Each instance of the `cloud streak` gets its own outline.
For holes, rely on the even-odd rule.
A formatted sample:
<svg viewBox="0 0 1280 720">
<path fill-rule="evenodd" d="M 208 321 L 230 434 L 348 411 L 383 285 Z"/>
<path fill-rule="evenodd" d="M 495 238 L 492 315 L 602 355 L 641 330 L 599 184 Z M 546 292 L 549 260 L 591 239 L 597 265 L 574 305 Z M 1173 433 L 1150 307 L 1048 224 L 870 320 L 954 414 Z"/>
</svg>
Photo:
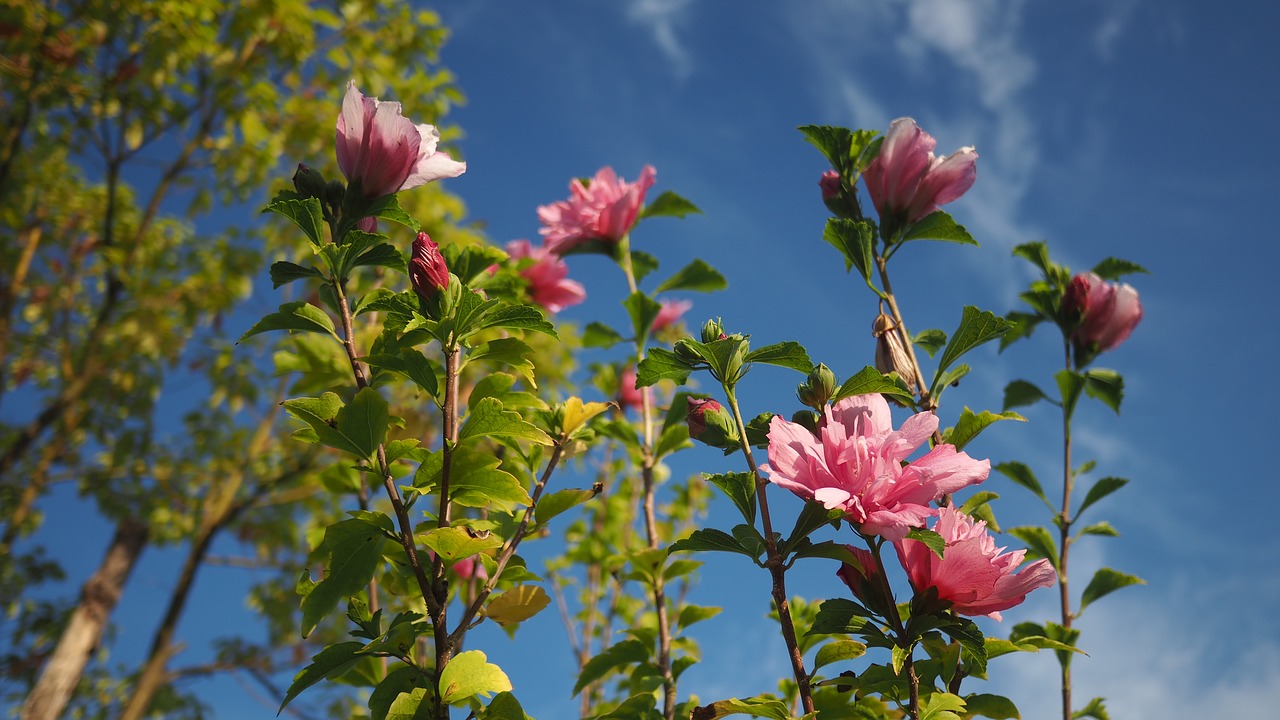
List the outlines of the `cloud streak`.
<svg viewBox="0 0 1280 720">
<path fill-rule="evenodd" d="M 670 63 L 672 70 L 678 78 L 686 78 L 692 73 L 693 65 L 691 54 L 680 40 L 676 32 L 677 26 L 684 21 L 691 0 L 634 0 L 630 4 L 627 14 L 629 20 L 648 28 L 652 35 L 654 41 Z"/>
</svg>

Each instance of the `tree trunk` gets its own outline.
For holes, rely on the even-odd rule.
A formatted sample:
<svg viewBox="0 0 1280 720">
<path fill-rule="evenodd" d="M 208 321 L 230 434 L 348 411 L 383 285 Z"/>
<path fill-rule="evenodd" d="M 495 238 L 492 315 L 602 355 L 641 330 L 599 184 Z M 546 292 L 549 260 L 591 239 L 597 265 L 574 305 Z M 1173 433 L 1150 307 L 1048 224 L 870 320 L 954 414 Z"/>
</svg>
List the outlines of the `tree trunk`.
<svg viewBox="0 0 1280 720">
<path fill-rule="evenodd" d="M 120 521 L 102 564 L 83 587 L 80 601 L 49 660 L 23 706 L 21 720 L 54 720 L 62 714 L 102 634 L 105 624 L 121 595 L 125 583 L 147 541 L 148 527 L 137 520 L 131 518 Z"/>
</svg>

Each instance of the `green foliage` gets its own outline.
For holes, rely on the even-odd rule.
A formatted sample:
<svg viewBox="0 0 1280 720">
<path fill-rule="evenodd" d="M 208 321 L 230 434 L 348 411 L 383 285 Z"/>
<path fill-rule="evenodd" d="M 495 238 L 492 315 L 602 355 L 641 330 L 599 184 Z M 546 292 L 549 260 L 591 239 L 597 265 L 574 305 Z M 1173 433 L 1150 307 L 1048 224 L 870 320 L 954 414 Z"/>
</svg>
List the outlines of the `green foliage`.
<svg viewBox="0 0 1280 720">
<path fill-rule="evenodd" d="M 1145 584 L 1144 580 L 1136 576 L 1104 567 L 1097 571 L 1082 594 L 1079 611 L 1077 612 L 1082 613 L 1086 607 L 1096 600 L 1121 588 L 1137 584 Z"/>
<path fill-rule="evenodd" d="M 654 291 L 654 295 L 670 291 L 683 290 L 703 292 L 711 292 L 724 289 L 728 286 L 726 279 L 711 266 L 701 259 L 695 259 L 691 263 L 663 282 Z"/>
<path fill-rule="evenodd" d="M 869 222 L 840 218 L 829 218 L 823 233 L 823 240 L 840 251 L 845 260 L 847 272 L 855 266 L 866 283 L 873 291 L 879 293 L 871 281 L 873 267 L 874 243 L 874 230 Z"/>
<path fill-rule="evenodd" d="M 742 699 L 732 698 L 711 703 L 695 708 L 690 716 L 692 720 L 714 720 L 735 715 L 747 715 L 753 717 L 769 718 L 773 720 L 790 720 L 790 713 L 786 704 L 775 698 L 767 696 Z"/>
<path fill-rule="evenodd" d="M 1008 529 L 1007 533 L 1019 539 L 1028 546 L 1027 559 L 1046 558 L 1055 569 L 1060 571 L 1058 553 L 1055 541 L 1050 533 L 1046 528 L 1038 526 L 1021 526 Z"/>
<path fill-rule="evenodd" d="M 1003 420 L 1013 420 L 1025 422 L 1025 418 L 1016 413 L 1008 412 L 997 414 L 986 411 L 976 415 L 966 406 L 957 421 L 956 425 L 948 432 L 944 434 L 944 442 L 954 445 L 957 450 L 961 450 L 979 434 L 993 423 Z"/>
<path fill-rule="evenodd" d="M 756 483 L 753 474 L 742 472 L 741 473 L 703 474 L 704 479 L 724 492 L 734 504 L 748 524 L 754 524 L 756 516 L 756 505 L 755 501 Z"/>
<path fill-rule="evenodd" d="M 1023 380 L 1016 380 L 1009 383 L 1005 389 L 1002 409 L 1008 412 L 1011 408 L 1031 405 L 1041 400 L 1049 400 L 1048 396 L 1034 384 Z"/>
<path fill-rule="evenodd" d="M 259 333 L 277 330 L 292 330 L 327 334 L 338 340 L 335 327 L 331 318 L 317 307 L 304 302 L 292 302 L 281 305 L 279 311 L 265 316 L 255 324 L 241 336 L 240 342 Z"/>
<path fill-rule="evenodd" d="M 701 210 L 693 203 L 672 191 L 665 191 L 645 207 L 640 214 L 640 219 L 665 216 L 683 218 L 691 214 L 701 214 Z"/>
<path fill-rule="evenodd" d="M 439 695 L 444 702 L 452 704 L 480 695 L 486 695 L 513 690 L 511 683 L 506 675 L 498 666 L 488 662 L 485 654 L 477 649 L 460 653 L 449 662 L 440 673 L 439 684 Z"/>
<path fill-rule="evenodd" d="M 1126 479 L 1114 477 L 1106 477 L 1099 480 L 1091 486 L 1076 512 L 1075 516 L 1077 520 L 1088 507 L 1119 489 L 1128 483 Z"/>
<path fill-rule="evenodd" d="M 879 393 L 905 403 L 914 403 L 914 395 L 904 381 L 894 373 L 884 374 L 872 366 L 866 366 L 856 374 L 845 380 L 831 399 L 833 403 L 845 398 L 862 394 Z"/>
<path fill-rule="evenodd" d="M 342 600 L 361 591 L 369 582 L 381 561 L 384 542 L 392 529 L 390 519 L 379 515 L 364 519 L 353 518 L 330 525 L 325 531 L 320 550 L 326 557 L 326 575 L 320 582 L 310 587 L 302 599 L 302 632 L 304 637 L 309 636 L 319 622 L 333 611 Z"/>
<path fill-rule="evenodd" d="M 911 225 L 903 235 L 901 242 L 918 239 L 928 239 L 977 246 L 978 242 L 974 239 L 964 226 L 959 224 L 946 212 L 938 210 Z"/>
<path fill-rule="evenodd" d="M 949 341 L 941 356 L 932 385 L 931 394 L 937 395 L 944 383 L 940 386 L 939 381 L 945 379 L 945 371 L 959 358 L 974 348 L 999 337 L 1009 330 L 1010 325 L 1007 320 L 999 317 L 988 311 L 982 311 L 972 306 L 965 306 L 962 313 L 962 318 L 957 330 L 953 332 Z"/>
</svg>

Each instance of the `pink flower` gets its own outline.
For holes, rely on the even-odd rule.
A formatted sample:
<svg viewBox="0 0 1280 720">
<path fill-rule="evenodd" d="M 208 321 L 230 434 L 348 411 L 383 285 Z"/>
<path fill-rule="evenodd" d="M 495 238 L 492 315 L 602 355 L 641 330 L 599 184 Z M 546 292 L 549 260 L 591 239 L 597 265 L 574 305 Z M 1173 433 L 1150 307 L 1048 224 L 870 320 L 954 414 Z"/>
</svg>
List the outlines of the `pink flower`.
<svg viewBox="0 0 1280 720">
<path fill-rule="evenodd" d="M 685 313 L 691 308 L 693 303 L 690 301 L 684 300 L 674 301 L 664 300 L 660 302 L 661 308 L 654 320 L 651 327 L 651 332 L 656 332 L 673 325 L 680 320 Z"/>
<path fill-rule="evenodd" d="M 519 263 L 519 274 L 527 281 L 529 295 L 533 302 L 544 307 L 551 313 L 557 313 L 567 307 L 581 303 L 586 297 L 585 289 L 580 283 L 567 279 L 568 265 L 559 256 L 555 255 L 545 246 L 534 248 L 528 240 L 520 239 L 507 244 L 506 249 L 513 260 L 519 261 L 528 258 L 532 263 Z"/>
<path fill-rule="evenodd" d="M 471 556 L 457 561 L 453 564 L 452 569 L 459 579 L 465 581 L 475 577 L 481 580 L 488 580 L 487 571 L 477 556 Z"/>
<path fill-rule="evenodd" d="M 452 160 L 448 154 L 436 150 L 440 135 L 436 128 L 428 124 L 415 125 L 411 120 L 403 117 L 400 103 L 382 101 L 362 95 L 352 80 L 348 85 L 341 112 L 337 120 L 336 154 L 339 167 L 350 183 L 359 183 L 361 194 L 367 198 L 379 197 L 428 183 L 443 178 L 456 177 L 466 172 L 466 163 Z"/>
<path fill-rule="evenodd" d="M 430 300 L 443 290 L 448 288 L 450 280 L 449 270 L 437 244 L 424 232 L 419 232 L 412 246 L 412 256 L 409 263 L 409 273 L 413 289 L 425 300 Z"/>
<path fill-rule="evenodd" d="M 991 466 L 988 460 L 977 461 L 948 444 L 941 444 L 904 467 L 901 463 L 929 438 L 939 425 L 936 415 L 921 412 L 906 420 L 898 432 L 892 429 L 889 405 L 879 393 L 846 398 L 823 409 L 824 417 L 820 421 L 820 439 L 801 425 L 773 416 L 769 432 L 769 464 L 762 467 L 771 481 L 803 498 L 819 501 L 828 509 L 840 508 L 863 533 L 880 535 L 891 540 L 902 539 L 911 527 L 921 527 L 936 511 L 928 504 L 943 495 L 986 480 Z"/>
<path fill-rule="evenodd" d="M 826 203 L 838 198 L 842 188 L 840 174 L 834 170 L 827 170 L 822 175 L 819 182 L 822 198 Z"/>
<path fill-rule="evenodd" d="M 647 392 L 647 388 L 643 391 L 636 387 L 637 376 L 634 367 L 628 366 L 621 371 L 619 379 L 618 403 L 625 410 L 641 410 L 643 400 L 642 392 Z"/>
<path fill-rule="evenodd" d="M 975 182 L 977 153 L 972 146 L 962 148 L 947 157 L 935 157 L 933 151 L 937 142 L 932 136 L 920 129 L 912 118 L 900 118 L 893 121 L 885 136 L 878 156 L 862 173 L 873 203 L 883 220 L 893 216 L 901 216 L 900 220 L 908 224 L 914 223 L 964 194 Z"/>
<path fill-rule="evenodd" d="M 1003 554 L 1004 548 L 997 548 L 983 521 L 975 521 L 952 507 L 940 508 L 934 531 L 941 535 L 946 544 L 943 557 L 939 557 L 922 542 L 909 539 L 894 541 L 900 560 L 917 594 L 931 587 L 937 588 L 941 600 L 951 601 L 954 612 L 971 616 L 984 615 L 1000 621 L 1000 612 L 1020 604 L 1033 589 L 1053 586 L 1058 575 L 1047 558 L 1038 560 L 1021 572 L 1015 572 L 1025 556 L 1025 549 Z"/>
<path fill-rule="evenodd" d="M 1069 318 L 1080 320 L 1071 337 L 1078 356 L 1083 353 L 1088 355 L 1113 349 L 1125 341 L 1143 317 L 1143 310 L 1136 290 L 1127 284 L 1107 282 L 1093 272 L 1075 275 L 1064 295 L 1063 304 Z"/>
<path fill-rule="evenodd" d="M 646 165 L 635 183 L 622 182 L 610 167 L 601 168 L 588 185 L 576 178 L 570 183 L 571 199 L 538 207 L 537 213 L 543 226 L 540 230 L 549 251 L 561 255 L 586 242 L 594 240 L 616 243 L 630 231 L 644 202 L 646 191 L 655 183 L 656 171 L 652 166 Z"/>
</svg>

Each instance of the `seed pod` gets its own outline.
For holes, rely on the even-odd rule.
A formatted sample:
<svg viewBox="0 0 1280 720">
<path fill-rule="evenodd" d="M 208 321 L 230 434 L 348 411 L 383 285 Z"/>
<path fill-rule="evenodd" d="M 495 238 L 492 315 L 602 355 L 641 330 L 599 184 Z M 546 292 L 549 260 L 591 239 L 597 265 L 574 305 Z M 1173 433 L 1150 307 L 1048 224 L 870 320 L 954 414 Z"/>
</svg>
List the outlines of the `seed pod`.
<svg viewBox="0 0 1280 720">
<path fill-rule="evenodd" d="M 877 338 L 877 344 L 875 356 L 875 366 L 882 373 L 896 372 L 906 383 L 913 393 L 918 393 L 919 389 L 916 380 L 917 373 L 910 354 L 904 345 L 897 326 L 889 315 L 880 311 L 873 323 L 873 336 Z"/>
</svg>

